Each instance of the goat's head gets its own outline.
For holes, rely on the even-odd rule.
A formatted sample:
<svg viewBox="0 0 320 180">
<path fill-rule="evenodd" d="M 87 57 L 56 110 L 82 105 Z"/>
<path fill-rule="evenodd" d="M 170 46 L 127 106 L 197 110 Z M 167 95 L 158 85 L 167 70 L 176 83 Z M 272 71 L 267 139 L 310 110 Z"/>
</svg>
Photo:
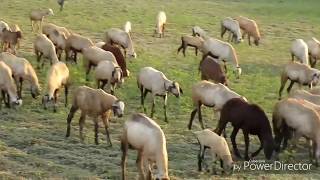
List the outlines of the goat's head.
<svg viewBox="0 0 320 180">
<path fill-rule="evenodd" d="M 122 117 L 124 113 L 124 110 L 125 106 L 124 102 L 120 101 L 121 100 L 116 100 L 112 105 L 112 110 L 115 116 L 120 117 Z"/>
</svg>

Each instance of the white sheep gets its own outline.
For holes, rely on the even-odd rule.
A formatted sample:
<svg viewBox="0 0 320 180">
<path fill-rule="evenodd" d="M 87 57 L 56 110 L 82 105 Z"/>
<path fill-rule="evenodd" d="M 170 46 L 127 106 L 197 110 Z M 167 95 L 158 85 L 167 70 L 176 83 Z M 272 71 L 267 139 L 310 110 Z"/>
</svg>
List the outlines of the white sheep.
<svg viewBox="0 0 320 180">
<path fill-rule="evenodd" d="M 131 116 L 125 123 L 123 133 L 121 137 L 121 141 L 122 159 L 121 163 L 122 171 L 122 179 L 125 180 L 126 178 L 126 168 L 127 154 L 129 147 L 134 149 L 138 151 L 137 164 L 138 169 L 139 173 L 141 179 L 152 179 L 152 174 L 151 169 L 153 164 L 155 164 L 157 168 L 155 179 L 169 180 L 168 169 L 168 156 L 166 144 L 166 139 L 164 134 L 160 126 L 156 122 L 145 115 L 146 114 L 136 113 Z M 147 176 L 145 176 L 144 170 L 143 166 L 147 168 Z"/>
<path fill-rule="evenodd" d="M 221 111 L 222 108 L 225 103 L 229 100 L 235 98 L 240 98 L 246 101 L 247 101 L 246 98 L 231 90 L 229 88 L 222 84 L 216 84 L 209 81 L 204 81 L 197 82 L 192 88 L 192 99 L 194 108 L 192 112 L 191 113 L 190 120 L 188 125 L 188 129 L 191 129 L 192 125 L 192 123 L 197 112 L 198 112 L 198 118 L 201 125 L 201 128 L 204 129 L 205 127 L 202 121 L 201 108 L 202 104 L 208 107 L 213 107 L 214 111 Z"/>
<path fill-rule="evenodd" d="M 91 68 L 97 66 L 99 62 L 104 61 L 110 61 L 116 64 L 117 64 L 116 58 L 115 57 L 110 51 L 106 51 L 102 49 L 95 46 L 90 46 L 92 47 L 84 48 L 82 51 L 84 62 L 85 63 L 83 63 L 86 69 L 86 79 L 88 82 L 89 78 L 88 74 L 89 75 Z"/>
<path fill-rule="evenodd" d="M 131 34 L 132 29 L 131 26 L 131 22 L 129 21 L 127 21 L 124 26 L 123 30 L 128 33 Z"/>
<path fill-rule="evenodd" d="M 155 103 L 155 97 L 158 96 L 162 96 L 164 100 L 164 110 L 165 122 L 168 122 L 167 117 L 167 94 L 168 92 L 173 94 L 174 95 L 178 98 L 183 92 L 179 84 L 176 82 L 168 79 L 162 72 L 155 69 L 151 67 L 143 67 L 145 68 L 141 68 L 139 73 L 137 77 L 137 83 L 141 93 L 141 104 L 145 113 L 146 109 L 144 106 L 144 99 L 149 91 L 152 95 L 152 99 L 151 118 L 152 118 L 155 111 L 154 109 Z"/>
<path fill-rule="evenodd" d="M 128 56 L 128 58 L 136 58 L 137 55 L 136 55 L 131 38 L 130 34 L 126 33 L 125 31 L 118 28 L 112 28 L 108 30 L 107 31 L 105 34 L 105 42 L 112 45 L 115 44 L 120 45 L 124 50 L 125 57 L 126 56 Z M 128 50 L 128 55 L 127 53 Z"/>
<path fill-rule="evenodd" d="M 95 144 L 99 144 L 98 139 L 98 129 L 99 127 L 98 122 L 98 118 L 100 115 L 104 124 L 107 137 L 107 142 L 112 146 L 108 129 L 109 125 L 109 117 L 112 110 L 115 116 L 122 117 L 124 112 L 125 104 L 116 97 L 107 93 L 100 89 L 93 89 L 89 87 L 85 86 L 80 86 L 74 91 L 73 95 L 72 106 L 68 115 L 67 120 L 67 130 L 66 137 L 70 136 L 71 121 L 78 109 L 82 110 L 81 111 L 81 115 L 79 120 L 79 124 L 80 130 L 79 128 L 80 138 L 83 143 L 84 138 L 82 133 L 85 121 L 86 116 L 92 117 L 95 125 Z"/>
<path fill-rule="evenodd" d="M 67 107 L 68 101 L 68 89 L 70 84 L 69 79 L 69 70 L 65 63 L 61 62 L 57 62 L 51 66 L 48 72 L 46 86 L 47 86 L 46 93 L 42 99 L 42 103 L 45 109 L 47 109 L 49 105 L 49 104 L 53 103 L 53 111 L 56 112 L 57 110 L 57 106 L 58 92 L 61 87 L 64 87 L 65 91 L 65 107 Z"/>
<path fill-rule="evenodd" d="M 227 143 L 224 137 L 222 137 L 218 135 L 212 131 L 208 129 L 204 129 L 204 130 L 194 132 L 195 135 L 198 141 L 200 147 L 198 155 L 198 170 L 201 171 L 202 169 L 202 163 L 206 163 L 202 161 L 204 161 L 204 157 L 206 148 L 210 148 L 210 154 L 213 161 L 214 163 L 216 160 L 220 160 L 221 166 L 226 171 L 232 172 L 233 168 L 233 162 L 231 154 Z M 214 170 L 215 172 L 215 167 Z"/>
<path fill-rule="evenodd" d="M 198 54 L 198 50 L 202 51 L 202 48 L 204 41 L 201 37 L 197 36 L 183 35 L 181 38 L 181 46 L 178 48 L 177 53 L 178 54 L 181 50 L 182 49 L 183 54 L 185 57 L 185 52 L 188 46 L 194 47 L 195 48 L 195 52 L 196 56 Z"/>
<path fill-rule="evenodd" d="M 317 39 L 313 37 L 312 39 L 307 41 L 309 57 L 311 67 L 314 67 L 315 66 L 317 61 L 320 57 L 320 43 Z"/>
<path fill-rule="evenodd" d="M 89 38 L 82 36 L 78 34 L 72 34 L 67 38 L 65 50 L 66 57 L 66 61 L 67 63 L 70 58 L 71 54 L 71 50 L 74 54 L 73 60 L 76 64 L 77 62 L 77 54 L 78 52 L 82 53 L 83 49 L 93 46 L 94 46 L 94 44 Z"/>
<path fill-rule="evenodd" d="M 203 29 L 198 26 L 194 26 L 192 29 L 192 35 L 194 36 L 198 36 L 204 39 L 207 39 L 208 38 L 207 34 Z"/>
<path fill-rule="evenodd" d="M 229 40 L 230 42 L 230 37 L 231 33 L 232 35 L 231 41 L 235 41 L 236 43 L 240 43 L 242 40 L 242 35 L 240 29 L 239 23 L 235 20 L 234 21 L 231 17 L 227 17 L 221 21 L 221 38 L 223 38 L 223 36 L 228 30 L 229 32 L 228 42 Z"/>
<path fill-rule="evenodd" d="M 285 66 L 283 71 L 281 75 L 281 83 L 279 91 L 279 99 L 281 99 L 281 95 L 287 81 L 289 80 L 291 81 L 289 87 L 288 85 L 287 92 L 289 93 L 294 84 L 294 83 L 298 83 L 300 88 L 301 88 L 302 85 L 308 85 L 312 90 L 312 86 L 316 86 L 319 82 L 320 76 L 320 71 L 316 69 L 309 67 L 308 65 L 302 64 L 298 62 L 291 62 Z"/>
<path fill-rule="evenodd" d="M 251 47 L 251 42 L 250 37 L 252 36 L 254 39 L 254 43 L 257 47 L 259 44 L 259 40 L 260 42 L 261 37 L 257 23 L 253 20 L 246 17 L 240 16 L 239 16 L 235 18 L 238 22 L 241 29 L 243 30 L 242 34 L 242 38 L 243 40 L 246 34 L 248 35 L 248 42 Z"/>
<path fill-rule="evenodd" d="M 0 61 L 0 89 L 2 93 L 2 97 L 3 96 L 0 102 L 0 109 L 1 107 L 2 99 L 8 107 L 11 107 L 12 104 L 15 108 L 15 106 L 19 106 L 22 105 L 22 100 L 18 98 L 16 86 L 15 87 L 14 81 L 12 77 L 12 72 L 9 66 L 7 66 L 4 62 Z"/>
<path fill-rule="evenodd" d="M 4 53 L 0 53 L 0 61 L 4 62 L 11 68 L 13 77 L 14 77 L 18 91 L 18 95 L 21 99 L 22 95 L 22 89 L 23 81 L 27 80 L 30 84 L 30 89 L 32 97 L 35 98 L 40 94 L 40 87 L 36 73 L 32 66 L 30 62 L 24 58 L 18 57 L 14 55 L 7 52 L 2 52 Z"/>
<path fill-rule="evenodd" d="M 320 118 L 319 114 L 320 110 L 318 106 L 316 110 L 315 108 L 316 105 L 311 105 L 312 103 L 306 101 L 289 98 L 284 100 L 280 101 L 275 105 L 273 113 L 273 128 L 275 136 L 276 147 L 276 151 L 279 151 L 282 140 L 283 138 L 284 140 L 283 150 L 286 148 L 288 139 L 290 138 L 291 130 L 294 130 L 295 139 L 297 139 L 302 136 L 303 136 L 312 141 L 314 151 L 313 156 L 315 156 L 316 162 L 316 166 L 318 166 L 318 161 L 320 158 Z M 309 148 L 310 158 L 312 162 L 312 157 L 311 148 Z"/>
<path fill-rule="evenodd" d="M 47 9 L 38 9 L 34 10 L 30 13 L 30 17 L 32 29 L 33 32 L 34 30 L 34 23 L 35 23 L 39 22 L 38 29 L 39 30 L 43 29 L 42 28 L 42 23 L 44 19 L 44 17 L 52 15 L 54 15 L 53 10 L 49 8 Z"/>
<path fill-rule="evenodd" d="M 109 87 L 111 91 L 111 94 L 114 94 L 116 84 L 117 85 L 121 85 L 123 82 L 124 81 L 122 73 L 121 67 L 111 61 L 102 61 L 98 63 L 98 64 L 95 71 L 95 80 L 96 78 L 98 88 L 104 89 L 104 88 L 106 84 L 108 89 Z"/>
<path fill-rule="evenodd" d="M 53 64 L 59 61 L 59 60 L 56 53 L 55 47 L 51 40 L 47 38 L 44 34 L 40 34 L 39 36 L 38 34 L 34 42 L 34 51 L 37 57 L 38 67 L 39 70 L 40 68 L 40 62 L 42 57 L 50 59 L 50 63 Z M 44 62 L 46 61 L 42 60 L 42 69 L 44 65 Z"/>
<path fill-rule="evenodd" d="M 297 39 L 293 41 L 291 47 L 291 53 L 292 61 L 294 61 L 294 56 L 302 63 L 308 65 L 309 65 L 308 49 L 308 45 L 301 39 Z"/>
<path fill-rule="evenodd" d="M 164 11 L 160 11 L 157 16 L 156 20 L 156 24 L 155 28 L 154 35 L 158 34 L 161 37 L 159 38 L 164 37 L 164 33 L 166 22 L 167 20 L 166 15 Z"/>
<path fill-rule="evenodd" d="M 54 31 L 56 31 L 64 33 L 65 36 L 68 37 L 72 34 L 71 33 L 67 28 L 53 24 L 54 23 L 47 23 L 43 25 L 42 29 L 42 33 L 48 36 L 48 38 L 50 34 L 54 33 Z"/>
<path fill-rule="evenodd" d="M 204 56 L 209 55 L 213 57 L 218 59 L 220 62 L 224 62 L 224 67 L 226 72 L 227 70 L 225 62 L 230 61 L 234 67 L 237 78 L 239 78 L 241 74 L 242 71 L 239 65 L 237 55 L 235 50 L 232 45 L 226 42 L 221 41 L 217 39 L 211 38 L 209 38 L 205 40 L 202 48 L 203 54 Z"/>
</svg>

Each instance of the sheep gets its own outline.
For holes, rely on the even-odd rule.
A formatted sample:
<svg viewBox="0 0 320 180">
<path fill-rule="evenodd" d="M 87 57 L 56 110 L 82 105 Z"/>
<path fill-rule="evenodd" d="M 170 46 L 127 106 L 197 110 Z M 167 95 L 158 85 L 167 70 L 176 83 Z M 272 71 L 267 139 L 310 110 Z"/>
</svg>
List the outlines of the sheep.
<svg viewBox="0 0 320 180">
<path fill-rule="evenodd" d="M 30 17 L 32 30 L 33 31 L 35 30 L 34 26 L 34 22 L 35 23 L 39 22 L 38 26 L 38 30 L 41 30 L 42 28 L 42 23 L 45 17 L 48 16 L 52 15 L 53 16 L 54 14 L 52 9 L 48 8 L 46 9 L 38 9 L 34 10 L 30 13 Z"/>
<path fill-rule="evenodd" d="M 111 61 L 103 61 L 99 62 L 96 68 L 95 74 L 95 78 L 97 82 L 97 87 L 103 89 L 104 89 L 105 85 L 107 85 L 107 87 L 111 89 L 111 93 L 113 96 L 116 84 L 120 85 L 124 82 L 122 73 L 123 74 L 121 69 L 118 65 Z"/>
<path fill-rule="evenodd" d="M 308 65 L 309 65 L 308 49 L 308 45 L 301 39 L 297 39 L 293 41 L 291 47 L 291 53 L 292 61 L 294 61 L 294 56 L 302 63 Z"/>
<path fill-rule="evenodd" d="M 50 59 L 50 63 L 53 64 L 59 61 L 59 60 L 56 53 L 54 43 L 53 45 L 52 41 L 43 34 L 38 34 L 40 35 L 37 35 L 35 40 L 34 43 L 34 51 L 37 57 L 37 60 L 38 64 L 37 68 L 40 69 L 40 62 L 42 57 Z M 43 59 L 42 64 L 42 68 L 44 67 L 44 63 L 45 61 Z"/>
<path fill-rule="evenodd" d="M 21 30 L 17 31 L 8 30 L 3 28 L 1 38 L 3 51 L 7 51 L 8 48 L 11 48 L 11 50 L 15 55 L 16 53 L 16 45 L 19 45 L 19 42 L 22 38 L 22 34 Z"/>
<path fill-rule="evenodd" d="M 222 84 L 217 84 L 207 81 L 203 80 L 193 85 L 192 90 L 192 99 L 194 108 L 192 112 L 191 113 L 190 120 L 188 126 L 189 131 L 192 127 L 192 123 L 197 112 L 198 112 L 198 118 L 202 129 L 205 129 L 202 119 L 201 110 L 201 105 L 204 105 L 208 107 L 213 107 L 215 112 L 216 111 L 221 111 L 222 108 L 225 103 L 229 100 L 233 98 L 240 98 L 244 100 L 245 101 L 247 101 L 246 98 L 229 89 L 229 88 Z"/>
<path fill-rule="evenodd" d="M 125 123 L 123 133 L 121 137 L 121 145 L 122 157 L 121 161 L 122 173 L 122 179 L 126 180 L 126 168 L 127 154 L 129 147 L 138 151 L 138 155 L 136 163 L 139 171 L 140 179 L 153 179 L 151 169 L 152 165 L 155 163 L 157 170 L 155 175 L 155 179 L 169 180 L 168 169 L 168 156 L 166 144 L 166 139 L 164 133 L 161 128 L 156 122 L 145 115 L 146 114 L 136 113 L 131 116 Z M 143 166 L 147 169 L 147 177 L 145 176 L 145 172 Z"/>
<path fill-rule="evenodd" d="M 83 55 L 84 63 L 83 63 L 86 69 L 86 78 L 87 82 L 89 79 L 89 75 L 91 68 L 97 66 L 99 62 L 104 61 L 110 61 L 116 64 L 117 64 L 116 58 L 115 57 L 111 52 L 107 51 L 104 50 L 95 46 L 90 46 L 92 47 L 84 48 L 82 51 Z"/>
<path fill-rule="evenodd" d="M 137 77 L 137 83 L 141 93 L 141 104 L 145 113 L 146 109 L 144 106 L 144 99 L 149 91 L 152 95 L 152 99 L 151 118 L 152 118 L 155 111 L 154 109 L 155 103 L 155 96 L 159 96 L 163 97 L 164 101 L 164 107 L 163 105 L 164 110 L 165 122 L 168 122 L 167 117 L 167 94 L 168 92 L 173 94 L 174 95 L 178 98 L 180 97 L 180 94 L 183 94 L 183 91 L 178 83 L 174 81 L 168 79 L 162 72 L 155 69 L 151 67 L 143 67 L 145 68 L 141 68 L 139 73 Z"/>
<path fill-rule="evenodd" d="M 202 38 L 197 36 L 183 35 L 181 38 L 181 46 L 178 48 L 177 53 L 178 54 L 181 50 L 182 49 L 183 54 L 185 57 L 185 52 L 188 46 L 194 47 L 195 49 L 195 53 L 197 57 L 198 52 L 198 48 L 201 52 L 202 48 L 201 50 L 204 40 Z"/>
<path fill-rule="evenodd" d="M 260 42 L 261 37 L 257 23 L 253 20 L 246 17 L 240 16 L 236 17 L 235 20 L 237 20 L 241 29 L 243 30 L 242 35 L 242 39 L 244 39 L 246 34 L 248 35 L 248 42 L 251 47 L 251 42 L 250 37 L 252 36 L 254 40 L 254 43 L 257 47 L 259 44 L 259 40 Z"/>
<path fill-rule="evenodd" d="M 204 129 L 204 130 L 194 132 L 195 135 L 197 139 L 198 143 L 200 147 L 198 155 L 198 170 L 201 171 L 202 169 L 202 161 L 204 161 L 204 157 L 206 148 L 210 148 L 210 155 L 214 162 L 218 159 L 215 158 L 219 158 L 221 167 L 223 167 L 224 171 L 231 172 L 232 174 L 233 167 L 233 163 L 234 165 L 232 158 L 228 145 L 225 139 L 208 129 Z M 215 168 L 214 170 L 213 168 L 214 172 L 215 174 Z"/>
<path fill-rule="evenodd" d="M 287 92 L 289 93 L 294 83 L 298 83 L 300 87 L 303 85 L 308 85 L 312 90 L 312 86 L 314 86 L 318 84 L 320 76 L 320 71 L 316 69 L 309 67 L 308 65 L 302 64 L 298 62 L 291 62 L 285 66 L 283 71 L 281 75 L 281 83 L 279 91 L 279 99 L 281 99 L 281 95 L 287 81 L 289 80 L 291 81 L 289 87 L 288 85 Z"/>
<path fill-rule="evenodd" d="M 89 38 L 76 34 L 72 34 L 67 38 L 65 50 L 66 58 L 66 63 L 70 58 L 70 52 L 71 50 L 74 54 L 73 62 L 77 63 L 77 53 L 80 52 L 82 53 L 83 49 L 93 46 L 94 46 L 94 44 Z"/>
<path fill-rule="evenodd" d="M 320 157 L 320 124 L 319 107 L 315 110 L 315 105 L 309 105 L 312 103 L 306 101 L 289 98 L 280 101 L 275 105 L 272 117 L 273 128 L 275 136 L 274 138 L 276 143 L 276 151 L 279 152 L 281 143 L 284 138 L 284 142 L 283 149 L 285 149 L 287 145 L 287 141 L 290 137 L 291 131 L 295 130 L 295 136 L 298 137 L 303 136 L 312 141 L 314 152 L 313 156 L 315 156 L 316 162 L 316 166 L 318 166 L 318 161 Z M 310 148 L 309 147 L 310 159 L 312 162 L 312 157 Z"/>
<path fill-rule="evenodd" d="M 127 21 L 124 26 L 123 30 L 128 33 L 131 34 L 131 22 L 129 21 Z"/>
<path fill-rule="evenodd" d="M 71 33 L 67 28 L 60 26 L 58 26 L 52 23 L 47 23 L 43 25 L 42 29 L 42 33 L 48 36 L 48 37 L 53 33 L 55 32 L 53 31 L 57 31 L 63 33 L 64 33 L 64 35 L 68 38 L 71 34 Z"/>
<path fill-rule="evenodd" d="M 220 83 L 225 85 L 228 86 L 227 79 L 225 72 L 222 69 L 219 63 L 216 62 L 216 59 L 213 58 L 209 56 L 206 56 L 204 60 L 203 59 L 199 65 L 199 70 L 201 73 L 201 80 L 211 80 L 216 83 Z"/>
<path fill-rule="evenodd" d="M 236 52 L 232 45 L 226 42 L 221 41 L 217 39 L 212 38 L 208 38 L 208 39 L 204 41 L 203 48 L 202 47 L 203 52 L 203 56 L 209 55 L 215 58 L 219 57 L 218 58 L 219 61 L 223 61 L 224 63 L 224 68 L 226 72 L 227 70 L 227 68 L 225 62 L 230 60 L 235 68 L 235 71 L 237 78 L 241 78 L 240 77 L 242 71 L 238 63 L 238 60 Z"/>
<path fill-rule="evenodd" d="M 64 6 L 64 1 L 66 0 L 57 0 L 57 4 L 58 3 L 60 7 L 60 11 L 62 11 Z"/>
<path fill-rule="evenodd" d="M 61 87 L 64 86 L 65 92 L 65 107 L 67 107 L 68 101 L 68 89 L 70 84 L 69 79 L 69 70 L 65 63 L 61 62 L 57 62 L 51 66 L 48 72 L 47 76 L 47 80 L 46 84 L 47 88 L 46 92 L 48 92 L 42 97 L 42 102 L 44 109 L 48 109 L 49 104 L 53 103 L 53 111 L 56 112 L 57 110 L 57 104 L 58 92 Z"/>
<path fill-rule="evenodd" d="M 12 72 L 9 66 L 7 66 L 4 62 L 0 61 L 0 89 L 2 93 L 2 98 L 0 101 L 0 109 L 2 104 L 2 100 L 5 102 L 8 107 L 14 106 L 12 107 L 14 107 L 22 105 L 22 100 L 18 97 L 17 92 L 16 86 L 14 85 L 14 81 L 12 77 Z M 7 101 L 6 99 L 7 96 Z"/>
<path fill-rule="evenodd" d="M 23 81 L 27 80 L 30 84 L 30 89 L 32 97 L 35 98 L 39 95 L 40 95 L 40 87 L 36 73 L 32 66 L 30 62 L 24 58 L 21 58 L 7 52 L 2 52 L 4 53 L 0 53 L 0 61 L 2 61 L 11 68 L 13 77 L 16 83 L 17 88 L 18 90 L 18 94 L 19 98 L 22 98 L 22 89 Z"/>
<path fill-rule="evenodd" d="M 156 24 L 154 32 L 154 37 L 157 33 L 161 39 L 162 36 L 163 37 L 164 37 L 164 33 L 167 17 L 166 19 L 166 15 L 164 11 L 160 11 L 157 16 L 156 20 Z"/>
<path fill-rule="evenodd" d="M 122 117 L 124 113 L 125 104 L 116 97 L 107 93 L 100 89 L 93 89 L 89 87 L 85 86 L 80 86 L 74 91 L 73 95 L 72 106 L 69 112 L 67 119 L 67 128 L 66 137 L 69 137 L 70 135 L 71 122 L 74 116 L 78 109 L 82 110 L 81 111 L 81 115 L 79 121 L 79 128 L 80 138 L 83 143 L 84 139 L 83 134 L 83 129 L 85 121 L 87 115 L 92 118 L 95 126 L 95 144 L 99 145 L 98 136 L 98 127 L 99 129 L 98 120 L 98 116 L 101 116 L 102 121 L 104 124 L 107 138 L 107 142 L 109 142 L 109 145 L 112 146 L 108 129 L 109 125 L 109 119 L 111 111 L 113 111 L 114 115 L 118 117 Z"/>
<path fill-rule="evenodd" d="M 192 36 L 198 36 L 204 39 L 207 39 L 208 38 L 207 34 L 203 29 L 198 26 L 194 26 L 192 29 Z"/>
<path fill-rule="evenodd" d="M 131 38 L 130 34 L 126 33 L 125 31 L 118 28 L 112 28 L 108 30 L 107 30 L 105 34 L 105 41 L 106 43 L 111 45 L 115 44 L 119 45 L 123 48 L 124 52 L 124 55 L 131 59 L 132 58 L 136 58 L 137 55 L 136 55 Z M 128 49 L 128 53 L 127 55 L 127 51 Z"/>
<path fill-rule="evenodd" d="M 317 105 L 320 105 L 320 95 L 311 94 L 311 93 L 305 90 L 297 90 L 289 94 L 290 99 L 291 98 L 300 99 L 308 101 Z"/>
<path fill-rule="evenodd" d="M 118 64 L 121 68 L 123 75 L 123 77 L 128 77 L 130 76 L 130 72 L 127 68 L 125 58 L 122 53 L 119 47 L 110 45 L 109 44 L 105 44 L 100 48 L 106 51 L 108 51 L 112 52 L 112 53 L 115 57 Z"/>
<path fill-rule="evenodd" d="M 308 47 L 309 59 L 311 67 L 315 67 L 317 61 L 320 57 L 320 43 L 317 39 L 313 37 L 311 40 L 309 40 L 306 42 Z"/>
<path fill-rule="evenodd" d="M 230 34 L 231 32 L 232 36 L 231 41 L 235 41 L 236 43 L 240 43 L 242 41 L 242 37 L 239 24 L 235 19 L 234 21 L 231 17 L 227 17 L 221 21 L 221 38 L 223 38 L 223 35 L 227 32 L 225 31 L 230 31 L 228 41 L 230 41 Z"/>
</svg>

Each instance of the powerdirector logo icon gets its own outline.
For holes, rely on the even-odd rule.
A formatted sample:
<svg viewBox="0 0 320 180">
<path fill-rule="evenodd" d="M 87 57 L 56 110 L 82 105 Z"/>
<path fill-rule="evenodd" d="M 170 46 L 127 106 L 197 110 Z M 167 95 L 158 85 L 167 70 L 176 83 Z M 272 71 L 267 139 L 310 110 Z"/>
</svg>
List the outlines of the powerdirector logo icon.
<svg viewBox="0 0 320 180">
<path fill-rule="evenodd" d="M 311 170 L 312 164 L 310 163 L 289 163 L 280 161 L 276 161 L 268 162 L 264 160 L 252 160 L 248 161 L 244 161 L 239 163 L 235 163 L 233 167 L 233 171 L 235 172 L 244 171 L 298 171 L 302 172 Z"/>
</svg>

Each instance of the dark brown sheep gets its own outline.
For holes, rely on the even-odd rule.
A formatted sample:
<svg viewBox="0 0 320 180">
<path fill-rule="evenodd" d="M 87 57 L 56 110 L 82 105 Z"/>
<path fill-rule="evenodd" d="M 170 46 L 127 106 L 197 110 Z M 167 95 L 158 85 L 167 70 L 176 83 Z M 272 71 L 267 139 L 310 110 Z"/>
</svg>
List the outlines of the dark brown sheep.
<svg viewBox="0 0 320 180">
<path fill-rule="evenodd" d="M 16 45 L 18 45 L 20 40 L 21 38 L 22 40 L 22 35 L 21 31 L 18 31 L 14 32 L 3 28 L 2 35 L 1 39 L 3 47 L 3 51 L 7 51 L 8 47 L 9 49 L 10 47 L 14 54 L 16 54 Z"/>
<path fill-rule="evenodd" d="M 215 59 L 209 56 L 207 56 L 200 62 L 199 66 L 199 70 L 201 73 L 201 80 L 211 80 L 216 83 L 220 83 L 225 85 L 228 86 L 227 84 L 227 80 L 225 72 L 222 69 L 219 63 L 216 62 Z"/>
<path fill-rule="evenodd" d="M 107 44 L 104 44 L 101 48 L 104 50 L 109 51 L 114 55 L 119 66 L 120 66 L 123 73 L 123 77 L 128 77 L 129 75 L 127 68 L 126 63 L 124 56 L 121 51 L 121 49 L 115 46 Z"/>
</svg>

